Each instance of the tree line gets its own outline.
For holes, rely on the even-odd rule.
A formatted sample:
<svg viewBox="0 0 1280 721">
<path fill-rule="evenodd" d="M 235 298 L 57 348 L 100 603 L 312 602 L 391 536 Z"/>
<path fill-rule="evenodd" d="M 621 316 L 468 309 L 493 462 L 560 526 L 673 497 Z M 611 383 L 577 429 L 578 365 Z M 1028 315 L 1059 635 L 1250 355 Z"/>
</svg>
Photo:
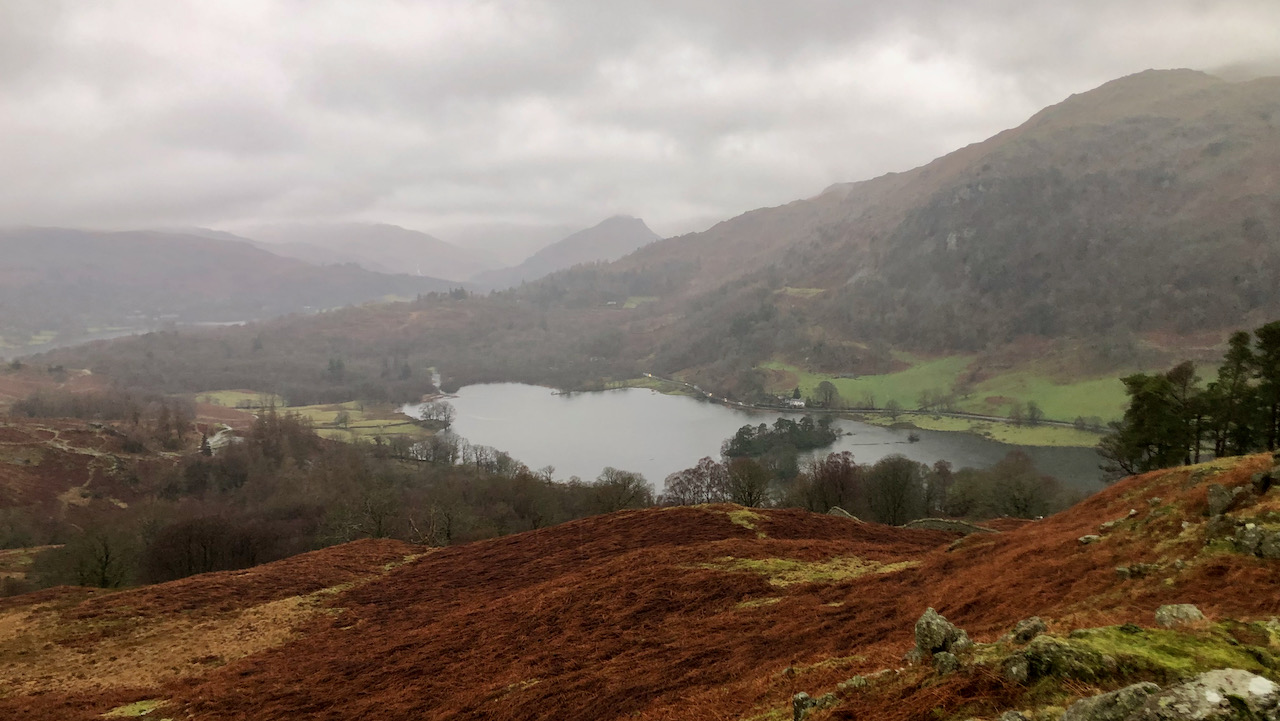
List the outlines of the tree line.
<svg viewBox="0 0 1280 721">
<path fill-rule="evenodd" d="M 962 468 L 957 472 L 945 459 L 928 466 L 896 454 L 869 464 L 858 464 L 850 452 L 844 451 L 808 461 L 791 477 L 777 478 L 763 461 L 752 457 L 726 457 L 723 462 L 704 457 L 695 466 L 670 475 L 658 502 L 664 505 L 692 505 L 706 503 L 733 503 L 755 507 L 797 507 L 824 514 L 836 506 L 863 519 L 896 526 L 918 518 L 939 516 L 978 519 L 1006 516 L 1032 519 L 1061 510 L 1078 500 L 1078 495 L 1065 490 L 1054 477 L 1041 473 L 1027 455 L 1015 450 L 989 469 Z"/>
<path fill-rule="evenodd" d="M 1265 450 L 1275 451 L 1280 441 L 1280 321 L 1274 321 L 1249 332 L 1241 331 L 1231 334 L 1222 362 L 1211 381 L 1203 386 L 1194 364 L 1188 360 L 1165 372 L 1149 374 L 1139 373 L 1121 378 L 1130 402 L 1121 421 L 1111 423 L 1111 432 L 1100 441 L 1099 449 L 1106 461 L 1105 468 L 1117 477 L 1161 468 L 1201 462 L 1202 457 L 1236 455 Z"/>
</svg>

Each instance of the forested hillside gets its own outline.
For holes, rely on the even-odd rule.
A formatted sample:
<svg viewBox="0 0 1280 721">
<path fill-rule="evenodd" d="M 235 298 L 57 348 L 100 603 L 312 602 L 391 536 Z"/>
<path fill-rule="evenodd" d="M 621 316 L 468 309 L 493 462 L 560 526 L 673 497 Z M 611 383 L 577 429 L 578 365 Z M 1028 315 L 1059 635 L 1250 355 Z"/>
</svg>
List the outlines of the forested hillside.
<svg viewBox="0 0 1280 721">
<path fill-rule="evenodd" d="M 1280 245 L 1280 78 L 1231 83 L 1194 71 L 1150 71 L 1118 80 L 1046 109 L 1022 125 L 908 172 L 831 188 L 817 197 L 744 214 L 704 232 L 655 242 L 615 263 L 572 269 L 490 297 L 436 297 L 409 304 L 289 321 L 270 331 L 275 358 L 302 376 L 320 373 L 331 357 L 372 368 L 390 355 L 439 368 L 448 386 L 483 380 L 519 380 L 582 388 L 635 377 L 642 371 L 681 376 L 738 399 L 762 398 L 768 392 L 767 360 L 833 374 L 885 373 L 905 366 L 898 352 L 984 354 L 990 359 L 945 382 L 954 387 L 974 384 L 1012 362 L 1005 351 L 1069 357 L 1062 374 L 1094 378 L 1165 363 L 1192 350 L 1203 356 L 1232 331 L 1280 316 Z M 144 355 L 168 390 L 200 390 L 175 378 L 223 371 L 190 345 L 167 343 L 178 357 L 157 356 L 154 339 L 56 355 L 57 362 L 135 375 Z M 221 333 L 231 363 L 251 369 L 254 358 L 243 354 L 262 330 L 246 329 Z"/>
</svg>

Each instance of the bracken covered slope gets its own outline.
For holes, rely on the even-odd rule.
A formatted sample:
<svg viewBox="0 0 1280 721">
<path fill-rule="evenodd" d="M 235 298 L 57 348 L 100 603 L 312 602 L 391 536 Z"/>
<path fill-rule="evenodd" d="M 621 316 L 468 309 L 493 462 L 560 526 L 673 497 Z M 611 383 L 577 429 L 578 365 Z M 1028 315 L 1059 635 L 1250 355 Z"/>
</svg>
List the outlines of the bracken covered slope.
<svg viewBox="0 0 1280 721">
<path fill-rule="evenodd" d="M 1151 628 L 1155 609 L 1166 603 L 1196 603 L 1214 624 L 1280 615 L 1280 562 L 1240 552 L 1227 541 L 1206 541 L 1209 486 L 1251 487 L 1251 476 L 1272 467 L 1271 456 L 1252 456 L 1130 478 L 1055 517 L 966 538 L 794 511 L 715 506 L 625 512 L 465 546 L 431 550 L 380 541 L 359 542 L 245 571 L 207 575 L 117 594 L 55 589 L 0 605 L 0 715 L 73 720 L 152 709 L 147 717 L 182 719 L 789 719 L 793 693 L 835 694 L 809 718 L 966 718 L 1083 695 L 1136 678 L 1164 680 L 1235 656 L 1195 652 L 1186 664 L 1160 668 L 1117 651 L 1106 676 L 1078 674 L 1047 686 L 1004 679 L 991 661 L 1003 645 L 986 646 L 960 671 L 940 678 L 927 666 L 904 666 L 915 620 L 932 605 L 980 642 L 993 642 L 1021 618 L 1040 614 L 1056 636 L 1078 628 L 1126 624 L 1132 639 L 1169 639 Z M 1266 528 L 1280 520 L 1280 489 L 1238 502 L 1232 518 Z M 1276 639 L 1258 631 L 1248 638 L 1258 672 L 1275 676 Z M 1216 626 L 1184 632 L 1206 644 L 1221 635 Z M 857 673 L 874 679 L 867 687 L 836 686 Z"/>
</svg>

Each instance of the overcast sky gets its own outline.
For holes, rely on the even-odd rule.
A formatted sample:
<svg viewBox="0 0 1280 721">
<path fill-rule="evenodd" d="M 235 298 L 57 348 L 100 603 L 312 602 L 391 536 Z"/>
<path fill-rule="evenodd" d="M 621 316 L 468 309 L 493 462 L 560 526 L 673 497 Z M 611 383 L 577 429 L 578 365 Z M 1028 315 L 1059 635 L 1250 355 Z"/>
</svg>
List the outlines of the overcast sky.
<svg viewBox="0 0 1280 721">
<path fill-rule="evenodd" d="M 1040 108 L 1114 78 L 1155 66 L 1212 69 L 1255 61 L 1280 67 L 1280 0 L 842 0 L 458 2 L 279 0 L 0 1 L 0 223 L 116 228 L 191 224 L 230 228 L 255 222 L 361 220 L 397 223 L 443 236 L 460 224 L 489 222 L 589 225 L 613 213 L 635 214 L 666 235 L 698 229 L 749 209 L 814 195 L 831 184 L 909 168 L 1021 122 Z"/>
</svg>

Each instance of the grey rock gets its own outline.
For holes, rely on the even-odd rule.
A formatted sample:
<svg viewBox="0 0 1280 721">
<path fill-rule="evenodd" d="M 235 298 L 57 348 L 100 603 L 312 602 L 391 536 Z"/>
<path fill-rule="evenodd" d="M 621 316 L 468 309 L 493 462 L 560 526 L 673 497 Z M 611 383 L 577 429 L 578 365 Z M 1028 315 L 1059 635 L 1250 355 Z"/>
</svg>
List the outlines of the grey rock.
<svg viewBox="0 0 1280 721">
<path fill-rule="evenodd" d="M 1273 471 L 1267 471 L 1255 474 L 1251 478 L 1252 486 L 1255 494 L 1262 495 L 1268 492 L 1274 483 Z"/>
<path fill-rule="evenodd" d="M 1267 534 L 1264 530 L 1253 524 L 1246 524 L 1236 531 L 1234 539 L 1237 550 L 1248 555 L 1257 555 L 1259 552 Z"/>
<path fill-rule="evenodd" d="M 1238 525 L 1238 520 L 1226 515 L 1219 515 L 1211 517 L 1205 527 L 1206 533 L 1206 542 L 1219 538 L 1225 538 L 1230 537 L 1236 533 Z"/>
<path fill-rule="evenodd" d="M 1027 657 L 1020 654 L 1016 654 L 1005 659 L 1002 664 L 1002 674 L 1008 680 L 1017 683 L 1025 683 L 1030 680 L 1030 663 Z"/>
<path fill-rule="evenodd" d="M 1123 721 L 1146 702 L 1150 696 L 1160 692 L 1160 687 L 1153 683 L 1145 682 L 1126 687 L 1115 691 L 1079 700 L 1068 708 L 1059 721 Z"/>
<path fill-rule="evenodd" d="M 1116 577 L 1122 580 L 1129 580 L 1132 575 L 1129 566 L 1116 566 L 1115 571 Z"/>
<path fill-rule="evenodd" d="M 817 701 L 812 698 L 806 692 L 799 692 L 793 696 L 792 702 L 793 714 L 793 721 L 800 721 L 806 717 L 810 709 L 816 707 Z"/>
<path fill-rule="evenodd" d="M 1094 651 L 1078 647 L 1048 636 L 1042 635 L 1035 638 L 1020 652 L 1009 658 L 1021 657 L 1026 660 L 1028 681 L 1046 677 L 1069 678 L 1080 680 L 1094 680 L 1108 675 L 1114 669 L 1115 661 Z"/>
<path fill-rule="evenodd" d="M 1280 717 L 1280 687 L 1267 679 L 1239 669 L 1224 669 L 1203 673 L 1189 681 L 1149 698 L 1140 708 L 1127 717 L 1126 721 L 1167 721 L 1202 720 L 1206 721 L 1235 719 L 1274 720 Z"/>
<path fill-rule="evenodd" d="M 1078 538 L 1078 542 L 1082 545 L 1088 545 L 1097 542 L 1101 540 L 1101 536 L 1094 534 L 1088 534 Z"/>
<path fill-rule="evenodd" d="M 935 671 L 940 675 L 946 675 L 954 672 L 959 669 L 960 665 L 959 659 L 953 654 L 949 652 L 943 651 L 935 654 L 933 658 Z"/>
<path fill-rule="evenodd" d="M 1264 534 L 1258 548 L 1257 554 L 1263 558 L 1275 560 L 1280 558 L 1280 531 L 1271 531 Z"/>
<path fill-rule="evenodd" d="M 950 644 L 949 651 L 955 654 L 970 652 L 974 648 L 974 643 L 969 637 L 966 631 L 957 628 L 955 640 Z"/>
<path fill-rule="evenodd" d="M 1012 639 L 1018 643 L 1026 643 L 1048 630 L 1047 624 L 1038 616 L 1036 616 L 1017 622 L 1012 629 Z"/>
<path fill-rule="evenodd" d="M 1019 711 L 1011 710 L 1003 713 L 998 717 L 997 721 L 1030 721 L 1028 717 Z"/>
<path fill-rule="evenodd" d="M 1221 484 L 1214 483 L 1209 485 L 1207 493 L 1208 501 L 1208 513 L 1211 517 L 1220 515 L 1226 512 L 1235 500 L 1235 496 Z"/>
<path fill-rule="evenodd" d="M 1170 628 L 1200 621 L 1205 618 L 1201 611 L 1194 604 L 1171 604 L 1159 607 L 1155 614 L 1156 623 L 1161 627 Z"/>
<path fill-rule="evenodd" d="M 854 515 L 837 506 L 833 506 L 828 512 L 829 515 L 851 519 L 858 520 Z"/>
<path fill-rule="evenodd" d="M 904 656 L 903 661 L 908 665 L 914 666 L 923 663 L 926 654 L 917 647 L 912 647 Z"/>
<path fill-rule="evenodd" d="M 835 693 L 827 693 L 815 699 L 814 708 L 823 709 L 830 708 L 838 704 L 840 699 Z"/>
<path fill-rule="evenodd" d="M 930 606 L 915 624 L 914 630 L 917 648 L 924 653 L 932 653 L 948 650 L 958 636 L 956 628 Z"/>
</svg>

